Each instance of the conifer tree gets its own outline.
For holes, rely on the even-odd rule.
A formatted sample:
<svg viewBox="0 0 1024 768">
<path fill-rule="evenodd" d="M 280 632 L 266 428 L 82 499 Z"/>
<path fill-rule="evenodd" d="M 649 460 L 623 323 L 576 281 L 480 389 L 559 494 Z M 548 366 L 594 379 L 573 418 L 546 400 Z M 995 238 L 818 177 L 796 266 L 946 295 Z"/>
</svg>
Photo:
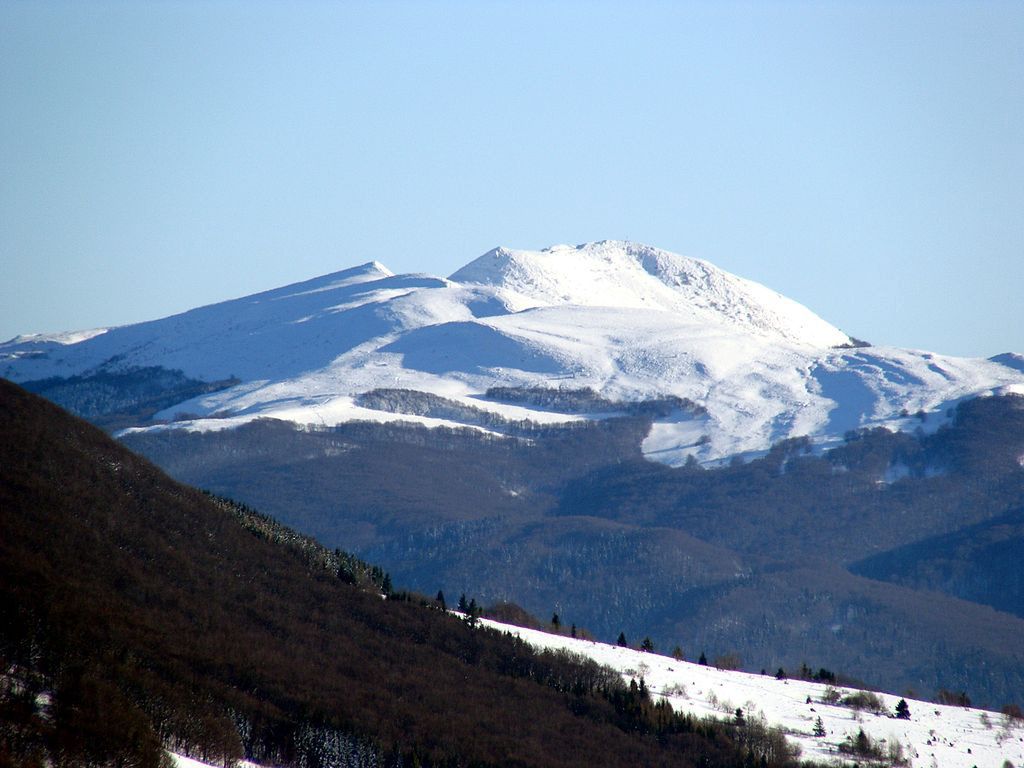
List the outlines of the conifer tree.
<svg viewBox="0 0 1024 768">
<path fill-rule="evenodd" d="M 560 629 L 560 620 L 559 616 L 557 612 L 552 614 L 551 624 L 555 632 L 558 633 Z"/>
<path fill-rule="evenodd" d="M 704 651 L 703 650 L 699 658 L 698 662 L 700 665 L 707 666 L 708 662 L 706 655 Z"/>
<path fill-rule="evenodd" d="M 627 647 L 627 640 L 624 632 L 620 632 L 617 641 L 617 645 L 623 647 Z"/>
<path fill-rule="evenodd" d="M 481 614 L 481 610 L 474 597 L 469 602 L 465 612 L 465 620 L 469 626 L 476 626 L 478 619 Z"/>
<path fill-rule="evenodd" d="M 855 754 L 860 755 L 870 755 L 872 745 L 870 739 L 861 727 L 855 739 L 852 739 L 852 748 Z"/>
<path fill-rule="evenodd" d="M 827 734 L 822 720 L 820 716 L 818 716 L 815 722 L 813 733 L 814 737 L 823 737 Z"/>
<path fill-rule="evenodd" d="M 910 713 L 909 706 L 905 699 L 901 698 L 897 704 L 895 710 L 896 717 L 899 719 L 910 720 Z"/>
<path fill-rule="evenodd" d="M 654 646 L 653 642 L 649 636 L 645 636 L 645 637 L 641 644 L 640 650 L 646 652 L 654 652 Z"/>
<path fill-rule="evenodd" d="M 445 598 L 442 590 L 438 590 L 437 595 L 435 599 L 440 608 L 443 612 L 447 610 Z"/>
</svg>

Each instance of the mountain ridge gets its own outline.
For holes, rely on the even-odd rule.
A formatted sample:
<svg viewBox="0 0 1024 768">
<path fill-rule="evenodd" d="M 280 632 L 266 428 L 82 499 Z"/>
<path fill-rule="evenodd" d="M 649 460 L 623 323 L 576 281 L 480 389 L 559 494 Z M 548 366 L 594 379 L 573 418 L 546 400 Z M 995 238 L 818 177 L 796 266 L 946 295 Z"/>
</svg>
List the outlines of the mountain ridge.
<svg viewBox="0 0 1024 768">
<path fill-rule="evenodd" d="M 17 338 L 0 345 L 0 374 L 23 383 L 161 367 L 202 383 L 238 379 L 235 385 L 182 400 L 133 425 L 137 428 L 223 429 L 263 417 L 326 426 L 354 420 L 384 422 L 411 418 L 359 406 L 358 395 L 380 388 L 420 391 L 506 415 L 510 405 L 482 397 L 491 388 L 589 388 L 610 399 L 638 401 L 670 396 L 692 401 L 705 409 L 700 418 L 683 412 L 656 419 L 642 445 L 648 459 L 678 466 L 692 458 L 704 464 L 760 455 L 778 440 L 807 436 L 819 444 L 835 444 L 848 430 L 881 425 L 896 430 L 922 427 L 909 414 L 929 414 L 928 429 L 934 429 L 960 400 L 984 394 L 1024 391 L 1024 371 L 1014 354 L 983 360 L 861 344 L 802 306 L 765 287 L 725 272 L 708 263 L 629 241 L 605 241 L 533 251 L 495 248 L 445 278 L 421 274 L 396 275 L 376 261 L 268 291 L 190 310 L 167 318 L 89 333 Z M 528 409 L 517 417 L 550 424 L 558 415 Z M 456 420 L 419 421 L 429 426 L 474 427 Z M 565 413 L 563 424 L 582 417 Z"/>
</svg>

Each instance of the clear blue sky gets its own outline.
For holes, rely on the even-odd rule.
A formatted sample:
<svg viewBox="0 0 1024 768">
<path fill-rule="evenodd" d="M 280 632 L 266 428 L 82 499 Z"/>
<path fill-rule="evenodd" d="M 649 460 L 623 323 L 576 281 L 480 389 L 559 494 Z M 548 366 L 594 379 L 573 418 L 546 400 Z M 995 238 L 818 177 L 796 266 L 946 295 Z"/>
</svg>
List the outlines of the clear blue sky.
<svg viewBox="0 0 1024 768">
<path fill-rule="evenodd" d="M 977 356 L 1024 350 L 1024 3 L 949 2 L 563 3 L 32 2 L 0 1 L 0 336 L 137 322 L 378 259 L 394 270 L 447 274 L 495 245 L 528 248 L 626 237 L 708 260 L 795 298 L 853 335 L 880 343 Z"/>
</svg>

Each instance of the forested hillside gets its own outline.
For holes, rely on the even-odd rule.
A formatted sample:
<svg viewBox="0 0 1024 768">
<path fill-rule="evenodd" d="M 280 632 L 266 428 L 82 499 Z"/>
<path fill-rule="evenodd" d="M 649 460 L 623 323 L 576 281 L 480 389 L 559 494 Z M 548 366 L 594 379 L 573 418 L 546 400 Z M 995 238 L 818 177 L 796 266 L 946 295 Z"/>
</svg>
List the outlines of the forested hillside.
<svg viewBox="0 0 1024 768">
<path fill-rule="evenodd" d="M 243 507 L 209 497 L 170 479 L 93 427 L 7 382 L 0 381 L 0 703 L 0 765 L 160 765 L 165 747 L 225 765 L 243 756 L 271 764 L 316 768 L 358 766 L 786 765 L 792 761 L 776 749 L 768 756 L 738 724 L 715 724 L 677 715 L 594 663 L 532 650 L 521 641 L 470 625 L 441 611 L 435 601 L 408 594 L 383 595 L 389 582 L 382 572 L 340 552 L 328 550 Z"/>
</svg>

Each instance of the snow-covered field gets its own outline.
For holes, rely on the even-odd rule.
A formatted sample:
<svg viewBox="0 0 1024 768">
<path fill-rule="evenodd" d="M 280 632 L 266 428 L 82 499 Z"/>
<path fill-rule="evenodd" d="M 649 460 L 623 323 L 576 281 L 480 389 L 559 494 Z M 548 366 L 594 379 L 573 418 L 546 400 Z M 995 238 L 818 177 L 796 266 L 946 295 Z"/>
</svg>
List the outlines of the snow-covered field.
<svg viewBox="0 0 1024 768">
<path fill-rule="evenodd" d="M 678 466 L 692 456 L 705 464 L 762 452 L 777 440 L 806 435 L 825 446 L 858 427 L 936 428 L 961 398 L 1024 389 L 1024 358 L 1010 354 L 983 361 L 888 347 L 854 347 L 849 336 L 799 304 L 763 286 L 725 272 L 704 261 L 629 242 L 607 241 L 533 251 L 499 248 L 481 256 L 446 279 L 424 275 L 396 275 L 375 262 L 278 289 L 131 326 L 45 336 L 20 336 L 0 345 L 0 374 L 17 382 L 162 365 L 207 382 L 237 376 L 239 385 L 173 405 L 155 418 L 189 430 L 225 429 L 263 416 L 319 426 L 354 420 L 418 422 L 427 426 L 480 426 L 358 407 L 355 396 L 379 387 L 427 392 L 510 417 L 546 423 L 570 421 L 580 416 L 498 403 L 482 397 L 489 387 L 592 388 L 611 400 L 636 400 L 674 395 L 704 406 L 707 415 L 678 412 L 656 422 L 641 447 L 650 459 Z M 927 424 L 911 417 L 919 412 L 927 416 Z"/>
<path fill-rule="evenodd" d="M 178 754 L 174 753 L 169 753 L 177 768 L 215 768 L 215 767 L 201 761 Z M 248 761 L 241 761 L 236 765 L 240 768 L 260 768 L 262 767 Z"/>
<path fill-rule="evenodd" d="M 780 726 L 789 741 L 800 746 L 802 759 L 854 763 L 854 757 L 840 755 L 837 748 L 849 737 L 855 738 L 860 730 L 885 749 L 898 744 L 912 768 L 1002 768 L 1007 760 L 1017 767 L 1024 765 L 1024 724 L 1012 725 L 1002 714 L 971 708 L 941 705 L 907 698 L 910 720 L 895 719 L 894 712 L 900 696 L 876 694 L 884 703 L 886 715 L 822 702 L 827 686 L 823 684 L 717 669 L 656 654 L 512 626 L 484 619 L 483 624 L 521 637 L 535 647 L 572 651 L 618 670 L 626 680 L 643 678 L 653 697 L 665 697 L 677 711 L 723 718 L 734 718 L 736 709 L 742 709 L 745 717 L 763 718 L 769 726 Z M 827 735 L 818 738 L 812 734 L 819 716 Z M 855 691 L 840 687 L 838 691 L 843 697 Z"/>
</svg>

